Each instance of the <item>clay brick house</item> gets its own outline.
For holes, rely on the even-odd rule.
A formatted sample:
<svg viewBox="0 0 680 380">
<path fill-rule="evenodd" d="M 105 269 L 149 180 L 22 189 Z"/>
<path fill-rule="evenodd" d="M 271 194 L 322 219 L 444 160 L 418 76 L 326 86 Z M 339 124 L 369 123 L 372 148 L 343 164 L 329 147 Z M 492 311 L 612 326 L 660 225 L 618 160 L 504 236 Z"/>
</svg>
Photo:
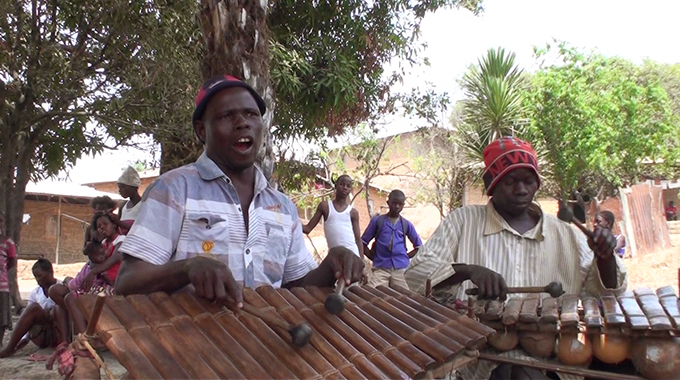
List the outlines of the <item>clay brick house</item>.
<svg viewBox="0 0 680 380">
<path fill-rule="evenodd" d="M 57 264 L 64 264 L 85 261 L 82 251 L 85 230 L 91 220 L 92 212 L 89 205 L 92 198 L 105 195 L 122 202 L 122 198 L 116 193 L 101 192 L 88 187 L 70 183 L 51 181 L 45 181 L 38 183 L 28 183 L 25 198 L 24 223 L 22 227 L 19 254 L 20 259 L 36 259 L 42 256 Z"/>
<path fill-rule="evenodd" d="M 117 182 L 118 176 L 110 180 L 106 181 L 90 183 L 84 183 L 81 185 L 85 186 L 90 187 L 96 190 L 104 192 L 118 194 L 118 187 Z M 141 186 L 139 187 L 139 191 L 140 195 L 143 194 L 146 189 L 159 175 L 159 169 L 153 169 L 151 170 L 146 170 L 139 173 L 141 181 Z"/>
</svg>

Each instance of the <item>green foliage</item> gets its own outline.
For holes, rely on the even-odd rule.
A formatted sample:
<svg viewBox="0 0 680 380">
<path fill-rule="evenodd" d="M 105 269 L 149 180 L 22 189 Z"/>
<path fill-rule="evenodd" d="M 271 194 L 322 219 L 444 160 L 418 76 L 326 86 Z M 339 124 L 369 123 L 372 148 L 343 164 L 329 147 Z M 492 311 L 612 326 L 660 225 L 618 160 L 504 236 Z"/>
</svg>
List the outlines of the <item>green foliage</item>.
<svg viewBox="0 0 680 380">
<path fill-rule="evenodd" d="M 473 179 L 474 173 L 470 165 L 466 164 L 466 160 L 459 148 L 458 134 L 455 129 L 433 127 L 422 130 L 419 144 L 423 149 L 417 152 L 411 151 L 411 163 L 413 171 L 420 184 L 416 198 L 418 202 L 432 204 L 437 208 L 442 219 L 455 209 L 463 205 L 463 197 L 466 187 Z"/>
<path fill-rule="evenodd" d="M 304 1 L 286 0 L 271 2 L 268 23 L 271 39 L 271 79 L 275 88 L 277 106 L 274 136 L 278 138 L 293 136 L 315 140 L 323 137 L 342 134 L 345 129 L 374 119 L 382 113 L 391 112 L 401 96 L 390 92 L 392 85 L 400 81 L 406 71 L 402 67 L 399 72 L 387 73 L 384 68 L 394 59 L 401 59 L 412 65 L 422 63 L 418 56 L 423 46 L 417 43 L 420 32 L 420 23 L 427 13 L 443 7 L 461 6 L 476 12 L 481 9 L 479 0 L 427 0 L 413 1 L 401 0 L 379 1 L 356 0 L 334 1 Z"/>
<path fill-rule="evenodd" d="M 524 117 L 525 107 L 522 101 L 523 90 L 525 86 L 523 71 L 516 66 L 514 53 L 506 53 L 503 48 L 488 50 L 486 56 L 479 60 L 477 64 L 470 67 L 461 82 L 465 95 L 463 102 L 462 118 L 463 122 L 460 128 L 460 139 L 462 146 L 470 160 L 478 162 L 483 162 L 482 151 L 490 142 L 504 136 L 513 136 L 521 132 L 522 127 L 525 123 Z"/>
<path fill-rule="evenodd" d="M 12 233 L 18 236 L 25 184 L 30 180 L 39 180 L 71 167 L 83 154 L 94 154 L 130 143 L 134 134 L 156 132 L 186 100 L 185 91 L 196 93 L 193 89 L 182 88 L 186 60 L 179 59 L 184 50 L 192 51 L 195 41 L 182 32 L 186 20 L 176 16 L 182 5 L 189 10 L 191 1 L 178 2 L 133 0 L 124 2 L 109 0 L 77 1 L 60 1 L 47 0 L 39 2 L 15 1 L 0 2 L 0 29 L 5 38 L 0 44 L 0 187 L 0 209 L 8 210 Z M 186 54 L 197 61 L 197 54 Z M 173 63 L 181 66 L 172 71 Z"/>
<path fill-rule="evenodd" d="M 654 77 L 643 76 L 645 69 L 620 58 L 607 58 L 597 53 L 585 54 L 561 42 L 555 49 L 549 45 L 546 49 L 536 50 L 537 59 L 543 59 L 555 53 L 561 63 L 542 67 L 534 76 L 525 101 L 531 121 L 530 132 L 531 139 L 538 147 L 546 151 L 556 186 L 555 195 L 566 197 L 570 190 L 582 186 L 598 191 L 606 187 L 618 186 L 624 183 L 633 183 L 645 174 L 667 174 L 678 158 L 678 147 L 680 143 L 680 125 L 664 88 Z M 646 159 L 664 163 L 652 166 L 643 164 Z"/>
</svg>

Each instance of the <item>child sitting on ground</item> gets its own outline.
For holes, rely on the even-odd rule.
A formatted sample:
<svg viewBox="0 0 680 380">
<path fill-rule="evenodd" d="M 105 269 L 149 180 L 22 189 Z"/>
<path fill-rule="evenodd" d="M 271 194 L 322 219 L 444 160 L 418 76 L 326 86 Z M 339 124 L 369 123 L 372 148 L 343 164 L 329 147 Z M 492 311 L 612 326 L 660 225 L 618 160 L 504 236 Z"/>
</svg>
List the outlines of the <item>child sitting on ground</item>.
<svg viewBox="0 0 680 380">
<path fill-rule="evenodd" d="M 0 358 L 8 357 L 31 341 L 40 348 L 55 347 L 60 343 L 64 334 L 58 326 L 64 325 L 65 315 L 60 307 L 56 306 L 53 300 L 48 297 L 48 289 L 56 283 L 52 265 L 48 260 L 41 258 L 33 265 L 32 270 L 38 285 L 31 293 L 28 300 L 28 304 L 19 318 L 8 343 L 0 353 Z"/>
</svg>

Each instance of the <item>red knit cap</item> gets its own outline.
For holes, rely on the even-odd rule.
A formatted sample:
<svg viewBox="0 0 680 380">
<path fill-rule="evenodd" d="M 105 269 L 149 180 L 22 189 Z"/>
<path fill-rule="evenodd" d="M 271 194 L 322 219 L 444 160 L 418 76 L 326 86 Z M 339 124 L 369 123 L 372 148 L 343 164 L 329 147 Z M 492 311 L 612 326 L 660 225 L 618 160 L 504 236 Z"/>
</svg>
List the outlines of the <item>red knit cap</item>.
<svg viewBox="0 0 680 380">
<path fill-rule="evenodd" d="M 491 196 L 495 186 L 506 174 L 515 169 L 522 168 L 527 168 L 531 169 L 536 173 L 539 187 L 540 187 L 540 177 L 538 164 L 536 154 L 531 144 L 525 141 L 512 137 L 504 137 L 490 143 L 483 151 L 483 156 L 485 165 L 485 169 L 482 178 L 485 185 L 487 195 Z"/>
</svg>

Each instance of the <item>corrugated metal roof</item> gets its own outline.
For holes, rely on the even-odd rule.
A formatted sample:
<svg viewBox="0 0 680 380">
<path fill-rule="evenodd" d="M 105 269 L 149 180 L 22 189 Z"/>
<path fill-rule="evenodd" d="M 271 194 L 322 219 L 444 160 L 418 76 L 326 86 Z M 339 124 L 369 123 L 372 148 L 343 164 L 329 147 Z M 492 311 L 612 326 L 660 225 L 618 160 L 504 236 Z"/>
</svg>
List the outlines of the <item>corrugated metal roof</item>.
<svg viewBox="0 0 680 380">
<path fill-rule="evenodd" d="M 90 187 L 84 186 L 70 182 L 57 181 L 53 180 L 45 180 L 37 183 L 33 182 L 28 182 L 26 189 L 26 195 L 36 195 L 61 196 L 79 198 L 85 198 L 89 199 L 101 196 L 108 196 L 114 200 L 121 200 L 125 199 L 118 194 L 99 191 Z"/>
</svg>

